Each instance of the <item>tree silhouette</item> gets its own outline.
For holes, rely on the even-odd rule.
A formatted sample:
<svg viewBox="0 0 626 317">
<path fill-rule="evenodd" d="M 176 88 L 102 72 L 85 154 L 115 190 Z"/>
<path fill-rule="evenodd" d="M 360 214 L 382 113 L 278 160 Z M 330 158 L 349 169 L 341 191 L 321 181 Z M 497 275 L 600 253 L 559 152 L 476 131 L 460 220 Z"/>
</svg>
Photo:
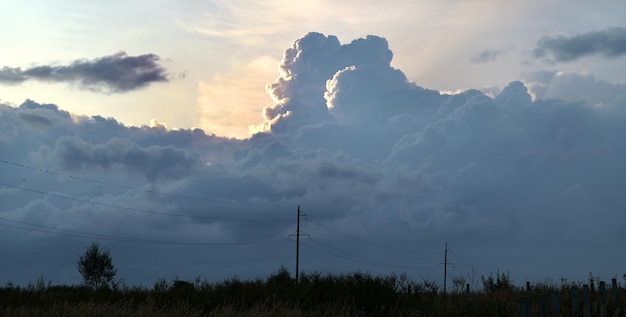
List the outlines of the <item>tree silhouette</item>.
<svg viewBox="0 0 626 317">
<path fill-rule="evenodd" d="M 98 288 L 108 286 L 112 281 L 117 272 L 112 262 L 112 259 L 109 254 L 109 249 L 101 248 L 98 244 L 94 242 L 87 249 L 84 254 L 79 257 L 77 267 L 82 276 L 86 285 L 94 288 Z"/>
</svg>

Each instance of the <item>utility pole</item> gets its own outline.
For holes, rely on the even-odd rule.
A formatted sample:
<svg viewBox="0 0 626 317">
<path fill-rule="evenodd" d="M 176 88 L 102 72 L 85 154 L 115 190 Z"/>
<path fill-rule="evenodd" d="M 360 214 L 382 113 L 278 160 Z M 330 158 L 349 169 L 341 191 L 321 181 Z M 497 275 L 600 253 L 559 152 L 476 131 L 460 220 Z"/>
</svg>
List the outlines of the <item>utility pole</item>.
<svg viewBox="0 0 626 317">
<path fill-rule="evenodd" d="M 447 241 L 445 244 L 444 261 L 444 295 L 446 294 L 447 278 L 447 255 L 448 251 L 447 246 Z"/>
<path fill-rule="evenodd" d="M 447 269 L 448 265 L 455 265 L 452 263 L 448 263 L 447 259 L 448 249 L 448 245 L 446 241 L 445 245 L 444 256 L 444 263 L 442 263 L 444 267 L 444 277 L 443 292 L 444 296 L 446 295 L 447 287 Z"/>
<path fill-rule="evenodd" d="M 295 236 L 296 238 L 296 264 L 295 275 L 296 285 L 299 281 L 299 242 L 301 234 L 300 231 L 300 219 L 301 217 L 305 217 L 306 219 L 307 215 L 305 214 L 301 214 L 300 207 L 301 206 L 298 206 L 297 215 L 297 225 L 296 232 L 295 234 L 291 234 L 289 235 L 290 237 Z M 311 236 L 308 234 L 303 234 L 306 236 Z"/>
</svg>

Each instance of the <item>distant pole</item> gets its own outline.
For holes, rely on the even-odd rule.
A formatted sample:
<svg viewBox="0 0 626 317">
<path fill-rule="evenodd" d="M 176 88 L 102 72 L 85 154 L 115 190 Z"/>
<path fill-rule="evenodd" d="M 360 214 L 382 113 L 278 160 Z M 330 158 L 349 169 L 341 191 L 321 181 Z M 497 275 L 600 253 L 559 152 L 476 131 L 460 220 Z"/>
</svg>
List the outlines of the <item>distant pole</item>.
<svg viewBox="0 0 626 317">
<path fill-rule="evenodd" d="M 448 244 L 446 241 L 445 245 L 444 256 L 444 262 L 439 265 L 444 265 L 444 275 L 443 292 L 444 298 L 447 293 L 447 267 L 451 265 L 454 265 L 454 263 L 449 263 L 447 259 L 448 252 L 453 250 L 449 250 L 448 248 Z"/>
<path fill-rule="evenodd" d="M 447 252 L 448 254 L 447 241 L 445 244 L 444 261 L 444 296 L 446 295 L 447 277 Z"/>
<path fill-rule="evenodd" d="M 296 283 L 300 282 L 299 281 L 299 250 L 300 230 L 300 206 L 298 206 L 297 215 L 297 219 L 296 240 L 296 264 L 295 275 Z"/>
</svg>

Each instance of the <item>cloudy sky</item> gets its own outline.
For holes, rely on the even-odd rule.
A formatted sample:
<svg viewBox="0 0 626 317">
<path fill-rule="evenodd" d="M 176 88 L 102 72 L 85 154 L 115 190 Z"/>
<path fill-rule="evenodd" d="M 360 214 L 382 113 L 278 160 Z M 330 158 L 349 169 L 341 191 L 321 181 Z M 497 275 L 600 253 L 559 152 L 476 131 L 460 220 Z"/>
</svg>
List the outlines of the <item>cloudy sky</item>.
<svg viewBox="0 0 626 317">
<path fill-rule="evenodd" d="M 28 283 L 41 276 L 56 283 L 80 283 L 77 258 L 93 240 L 110 249 L 120 277 L 130 284 L 152 285 L 158 278 L 219 280 L 236 275 L 243 278 L 263 277 L 283 266 L 294 272 L 297 208 L 302 209 L 301 231 L 311 236 L 301 243 L 301 271 L 395 273 L 442 282 L 444 246 L 449 243 L 450 276 L 482 276 L 497 271 L 510 271 L 515 282 L 585 278 L 590 273 L 605 279 L 623 274 L 621 250 L 626 246 L 625 195 L 626 79 L 626 3 L 611 0 L 600 5 L 579 1 L 396 1 L 390 4 L 372 1 L 306 1 L 299 5 L 285 1 L 109 1 L 106 5 L 75 1 L 4 1 L 0 1 L 0 44 L 0 246 L 2 254 L 0 282 Z"/>
</svg>

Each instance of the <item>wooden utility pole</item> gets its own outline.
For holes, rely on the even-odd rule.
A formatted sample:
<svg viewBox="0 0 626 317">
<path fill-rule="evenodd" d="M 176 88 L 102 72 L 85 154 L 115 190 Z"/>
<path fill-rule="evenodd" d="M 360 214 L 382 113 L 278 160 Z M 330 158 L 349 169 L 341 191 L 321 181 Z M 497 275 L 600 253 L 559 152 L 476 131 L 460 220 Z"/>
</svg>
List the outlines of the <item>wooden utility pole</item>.
<svg viewBox="0 0 626 317">
<path fill-rule="evenodd" d="M 300 206 L 298 206 L 297 215 L 297 220 L 296 239 L 296 272 L 295 270 L 296 283 L 300 282 L 299 281 L 299 253 L 300 223 Z"/>
<path fill-rule="evenodd" d="M 444 296 L 446 295 L 447 289 L 447 267 L 450 265 L 455 265 L 452 263 L 448 263 L 447 258 L 448 250 L 449 252 L 447 241 L 445 244 L 444 257 L 444 261 L 442 264 L 444 268 L 444 273 L 443 292 Z"/>
<path fill-rule="evenodd" d="M 448 254 L 447 241 L 445 245 L 444 260 L 444 295 L 446 294 L 447 278 L 447 264 L 448 266 L 447 259 L 447 252 Z"/>
<path fill-rule="evenodd" d="M 297 223 L 296 232 L 295 234 L 291 234 L 290 237 L 295 235 L 296 239 L 296 259 L 295 278 L 297 284 L 299 281 L 299 243 L 301 234 L 300 231 L 300 218 L 302 217 L 306 217 L 306 214 L 301 214 L 300 207 L 301 206 L 298 206 L 297 215 Z M 306 234 L 304 235 L 308 236 L 310 235 Z"/>
</svg>

